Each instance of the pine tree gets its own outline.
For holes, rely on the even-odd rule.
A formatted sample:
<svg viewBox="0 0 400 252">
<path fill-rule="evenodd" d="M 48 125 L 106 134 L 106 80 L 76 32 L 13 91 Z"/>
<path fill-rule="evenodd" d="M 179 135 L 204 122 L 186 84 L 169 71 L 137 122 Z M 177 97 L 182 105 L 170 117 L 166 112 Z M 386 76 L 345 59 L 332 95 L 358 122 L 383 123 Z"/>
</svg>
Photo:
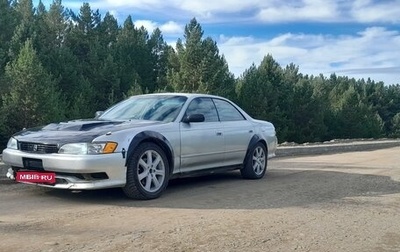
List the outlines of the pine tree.
<svg viewBox="0 0 400 252">
<path fill-rule="evenodd" d="M 14 31 L 14 33 L 10 43 L 9 53 L 8 54 L 11 60 L 14 60 L 17 56 L 24 42 L 29 39 L 32 39 L 34 35 L 34 11 L 35 11 L 33 7 L 32 0 L 23 0 L 17 1 L 16 8 L 15 6 L 17 20 L 19 20 L 19 23 Z"/>
<path fill-rule="evenodd" d="M 168 62 L 169 54 L 173 51 L 172 47 L 168 46 L 164 40 L 160 29 L 156 28 L 151 35 L 148 41 L 148 45 L 150 50 L 151 56 L 151 62 L 153 70 L 152 79 L 151 81 L 154 85 L 153 89 L 149 89 L 150 92 L 153 92 L 157 90 L 164 90 L 168 85 L 167 78 Z"/>
<path fill-rule="evenodd" d="M 284 101 L 290 104 L 286 108 L 288 116 L 288 133 L 286 141 L 300 143 L 318 141 L 323 140 L 326 135 L 327 129 L 324 123 L 324 119 L 326 107 L 321 98 L 315 90 L 311 80 L 299 73 L 299 68 L 293 64 L 289 64 L 284 70 L 284 81 L 289 88 L 290 86 L 291 99 L 287 99 Z"/>
<path fill-rule="evenodd" d="M 169 64 L 173 67 L 169 69 L 168 78 L 169 83 L 176 91 L 208 93 L 225 96 L 233 98 L 235 94 L 235 83 L 233 75 L 229 71 L 228 66 L 224 57 L 220 55 L 216 42 L 210 38 L 202 39 L 203 31 L 200 25 L 194 17 L 185 27 L 184 43 L 179 39 L 176 46 L 177 50 L 177 56 L 169 58 L 174 61 Z"/>
<path fill-rule="evenodd" d="M 239 80 L 240 89 L 238 93 L 238 100 L 242 107 L 251 115 L 256 118 L 273 122 L 276 127 L 279 140 L 287 139 L 288 132 L 290 131 L 290 120 L 288 116 L 289 107 L 292 102 L 292 93 L 288 85 L 284 81 L 283 71 L 279 64 L 275 61 L 271 55 L 266 55 L 259 66 L 252 65 L 249 69 L 247 69 Z"/>
<path fill-rule="evenodd" d="M 9 60 L 9 52 L 10 42 L 12 37 L 14 33 L 15 28 L 17 25 L 17 17 L 16 19 L 17 14 L 15 9 L 13 6 L 11 1 L 7 0 L 0 0 L 0 25 L 1 29 L 0 36 L 0 83 L 2 83 L 3 71 L 6 64 Z M 0 84 L 0 93 L 3 93 L 5 91 Z"/>
<path fill-rule="evenodd" d="M 2 95 L 3 105 L 1 113 L 1 123 L 5 134 L 9 135 L 18 130 L 43 124 L 53 121 L 64 119 L 64 104 L 56 88 L 56 84 L 52 77 L 45 70 L 41 64 L 35 50 L 33 48 L 32 43 L 29 39 L 24 45 L 15 60 L 6 66 L 6 77 L 10 84 L 10 91 Z"/>
<path fill-rule="evenodd" d="M 119 67 L 118 75 L 120 80 L 121 93 L 126 94 L 131 87 L 136 83 L 140 86 L 143 92 L 149 91 L 153 93 L 155 89 L 154 76 L 154 71 L 152 63 L 152 58 L 150 48 L 148 44 L 149 37 L 147 31 L 142 27 L 138 29 L 134 26 L 131 16 L 128 16 L 124 23 L 124 24 L 117 37 L 115 57 L 115 61 Z"/>
</svg>

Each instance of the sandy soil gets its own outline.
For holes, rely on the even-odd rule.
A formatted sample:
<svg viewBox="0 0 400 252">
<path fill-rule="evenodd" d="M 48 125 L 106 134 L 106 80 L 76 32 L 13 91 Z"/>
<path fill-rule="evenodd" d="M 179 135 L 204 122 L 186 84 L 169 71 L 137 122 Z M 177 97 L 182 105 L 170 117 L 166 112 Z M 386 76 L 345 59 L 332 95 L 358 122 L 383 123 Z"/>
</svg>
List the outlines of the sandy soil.
<svg viewBox="0 0 400 252">
<path fill-rule="evenodd" d="M 172 181 L 163 197 L 150 201 L 136 201 L 125 198 L 120 190 L 108 190 L 81 192 L 54 190 L 19 184 L 0 179 L 0 251 L 210 251 L 400 251 L 400 147 L 383 150 L 303 157 L 270 159 L 267 175 L 264 179 L 256 181 L 243 180 L 238 172 Z"/>
</svg>

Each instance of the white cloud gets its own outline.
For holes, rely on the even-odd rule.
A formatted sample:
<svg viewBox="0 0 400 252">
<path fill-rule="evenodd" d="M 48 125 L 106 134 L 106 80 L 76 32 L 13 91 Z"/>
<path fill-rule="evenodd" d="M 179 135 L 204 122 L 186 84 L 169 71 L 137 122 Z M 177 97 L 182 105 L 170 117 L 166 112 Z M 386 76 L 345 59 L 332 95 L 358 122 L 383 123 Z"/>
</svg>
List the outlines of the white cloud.
<svg viewBox="0 0 400 252">
<path fill-rule="evenodd" d="M 149 20 L 138 20 L 134 21 L 134 23 L 135 27 L 139 27 L 137 28 L 143 27 L 150 33 L 152 33 L 157 27 L 157 23 Z"/>
<path fill-rule="evenodd" d="M 191 12 L 198 15 L 204 19 L 211 18 L 218 18 L 218 13 L 236 13 L 247 10 L 252 9 L 257 9 L 264 5 L 268 4 L 275 1 L 267 0 L 246 0 L 248 1 L 240 0 L 223 0 L 215 1 L 193 0 L 185 0 L 180 2 L 180 6 L 183 10 Z"/>
<path fill-rule="evenodd" d="M 338 16 L 337 9 L 338 3 L 334 0 L 312 0 L 290 1 L 268 0 L 223 0 L 215 1 L 193 0 L 104 0 L 91 3 L 92 6 L 115 9 L 120 8 L 140 9 L 157 13 L 161 13 L 165 16 L 175 15 L 178 20 L 181 17 L 185 19 L 195 16 L 205 21 L 210 22 L 223 19 L 247 20 L 247 21 L 256 19 L 268 22 L 288 21 L 299 20 L 318 20 L 323 21 L 327 19 L 331 20 Z"/>
<path fill-rule="evenodd" d="M 388 84 L 400 83 L 399 63 L 400 51 L 396 49 L 400 47 L 400 32 L 387 30 L 381 27 L 371 27 L 360 32 L 356 35 L 352 36 L 337 36 L 337 37 L 321 35 L 293 34 L 284 34 L 268 40 L 261 40 L 251 37 L 235 37 L 229 38 L 222 36 L 219 45 L 220 50 L 225 56 L 232 72 L 237 76 L 243 73 L 245 69 L 249 68 L 252 63 L 259 64 L 265 55 L 271 54 L 276 61 L 284 67 L 288 64 L 293 63 L 299 66 L 301 73 L 317 75 L 322 74 L 327 75 L 334 73 L 346 73 L 347 76 L 357 78 L 366 78 L 370 77 L 377 81 L 383 81 Z"/>
<path fill-rule="evenodd" d="M 383 1 L 360 0 L 356 0 L 353 5 L 351 10 L 351 14 L 355 21 L 366 23 L 377 22 L 387 22 L 396 23 L 400 22 L 400 2 L 395 0 Z"/>
<path fill-rule="evenodd" d="M 111 6 L 128 6 L 143 9 L 165 9 L 169 10 L 174 9 L 180 9 L 182 10 L 200 14 L 206 14 L 212 12 L 235 12 L 240 11 L 244 9 L 251 8 L 256 8 L 270 2 L 275 2 L 270 0 L 250 0 L 246 1 L 240 0 L 223 0 L 215 1 L 193 0 L 103 0 L 104 4 Z"/>
<path fill-rule="evenodd" d="M 157 0 L 105 0 L 103 2 L 108 3 L 107 4 L 108 6 L 123 7 L 127 7 L 127 6 L 145 9 L 147 9 L 153 6 L 162 6 L 163 1 Z M 103 1 L 100 1 L 98 2 L 102 2 Z"/>
<path fill-rule="evenodd" d="M 142 26 L 151 34 L 157 27 L 162 31 L 163 35 L 171 35 L 182 34 L 183 30 L 183 27 L 177 23 L 172 21 L 169 21 L 161 25 L 156 22 L 149 20 L 137 20 L 133 22 L 136 27 L 142 27 Z"/>
<path fill-rule="evenodd" d="M 173 21 L 168 21 L 167 23 L 163 24 L 159 27 L 163 34 L 177 34 L 181 35 L 182 34 L 184 29 L 183 29 L 182 25 L 179 24 Z"/>
<path fill-rule="evenodd" d="M 398 0 L 387 0 L 383 1 L 373 0 L 356 0 L 352 1 L 340 0 L 290 0 L 286 1 L 276 0 L 224 0 L 214 1 L 192 0 L 93 0 L 88 2 L 93 9 L 101 9 L 114 10 L 121 13 L 151 13 L 159 16 L 166 17 L 171 20 L 184 20 L 186 21 L 194 16 L 203 22 L 211 23 L 214 22 L 239 22 L 244 21 L 249 22 L 254 21 L 269 23 L 304 21 L 327 22 L 337 22 L 337 23 L 354 21 L 364 23 L 380 22 L 381 23 L 400 23 L 400 5 Z M 78 9 L 82 6 L 82 2 L 71 1 L 66 0 L 62 3 L 69 8 Z"/>
<path fill-rule="evenodd" d="M 290 1 L 283 1 L 278 5 L 272 5 L 261 9 L 257 16 L 258 19 L 265 22 L 273 22 L 300 21 L 298 20 L 305 21 L 322 21 L 320 22 L 331 21 L 337 19 L 339 15 L 338 10 L 338 5 L 337 1 L 329 0 L 304 0 L 301 2 L 293 2 L 296 3 L 292 5 Z"/>
</svg>

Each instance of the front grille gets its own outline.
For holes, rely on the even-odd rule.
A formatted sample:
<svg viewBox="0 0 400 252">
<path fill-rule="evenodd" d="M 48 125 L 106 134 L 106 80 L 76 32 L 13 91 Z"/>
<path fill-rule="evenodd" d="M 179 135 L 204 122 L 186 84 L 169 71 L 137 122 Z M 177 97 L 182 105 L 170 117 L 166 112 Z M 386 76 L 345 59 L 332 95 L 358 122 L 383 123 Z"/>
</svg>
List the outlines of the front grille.
<svg viewBox="0 0 400 252">
<path fill-rule="evenodd" d="M 26 142 L 20 142 L 19 145 L 21 151 L 37 153 L 57 153 L 58 151 L 59 150 L 57 145 L 55 144 L 45 144 Z"/>
</svg>

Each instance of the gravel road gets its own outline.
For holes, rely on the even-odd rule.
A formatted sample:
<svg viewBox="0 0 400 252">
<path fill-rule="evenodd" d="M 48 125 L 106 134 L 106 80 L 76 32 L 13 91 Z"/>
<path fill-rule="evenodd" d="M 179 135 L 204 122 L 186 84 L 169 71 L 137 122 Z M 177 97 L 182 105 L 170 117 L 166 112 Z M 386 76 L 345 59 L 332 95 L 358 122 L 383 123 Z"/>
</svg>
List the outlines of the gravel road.
<svg viewBox="0 0 400 252">
<path fill-rule="evenodd" d="M 243 180 L 238 172 L 234 172 L 172 181 L 163 197 L 150 201 L 137 201 L 126 199 L 119 190 L 106 190 L 82 192 L 74 192 L 46 189 L 0 180 L 0 251 L 196 251 L 388 251 L 400 251 L 400 218 L 398 213 L 400 208 L 400 147 L 379 150 L 314 156 L 283 157 L 270 160 L 267 176 L 259 181 Z"/>
</svg>

